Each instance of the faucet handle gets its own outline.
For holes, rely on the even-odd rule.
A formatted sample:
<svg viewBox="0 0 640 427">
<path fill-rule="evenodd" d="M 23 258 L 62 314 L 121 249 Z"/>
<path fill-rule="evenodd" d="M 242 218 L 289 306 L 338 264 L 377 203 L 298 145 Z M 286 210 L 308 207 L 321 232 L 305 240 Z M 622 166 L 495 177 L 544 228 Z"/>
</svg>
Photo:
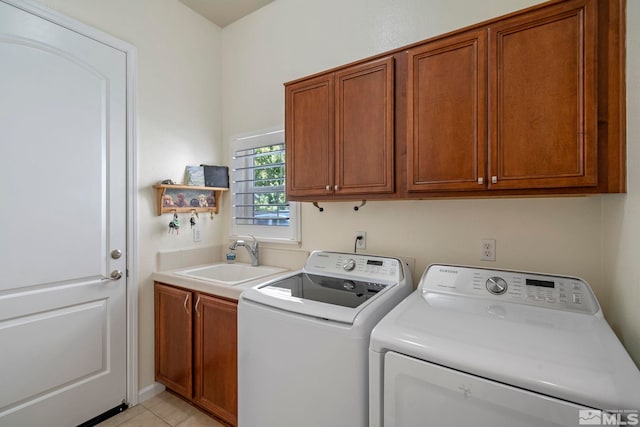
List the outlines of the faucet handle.
<svg viewBox="0 0 640 427">
<path fill-rule="evenodd" d="M 248 234 L 253 240 L 252 248 L 255 250 L 258 246 L 258 241 L 254 235 L 250 234 Z"/>
</svg>

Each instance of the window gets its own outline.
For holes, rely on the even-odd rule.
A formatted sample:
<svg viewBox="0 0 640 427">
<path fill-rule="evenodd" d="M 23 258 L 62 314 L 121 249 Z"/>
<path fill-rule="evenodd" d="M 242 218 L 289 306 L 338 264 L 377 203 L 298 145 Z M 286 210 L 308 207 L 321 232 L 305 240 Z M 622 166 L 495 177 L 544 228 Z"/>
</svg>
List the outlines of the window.
<svg viewBox="0 0 640 427">
<path fill-rule="evenodd" d="M 285 186 L 285 147 L 283 130 L 275 130 L 246 135 L 232 138 L 231 144 L 232 158 L 232 179 L 231 188 L 233 200 L 232 235 L 243 236 L 250 234 L 263 240 L 288 241 L 299 242 L 298 204 L 286 201 Z"/>
</svg>

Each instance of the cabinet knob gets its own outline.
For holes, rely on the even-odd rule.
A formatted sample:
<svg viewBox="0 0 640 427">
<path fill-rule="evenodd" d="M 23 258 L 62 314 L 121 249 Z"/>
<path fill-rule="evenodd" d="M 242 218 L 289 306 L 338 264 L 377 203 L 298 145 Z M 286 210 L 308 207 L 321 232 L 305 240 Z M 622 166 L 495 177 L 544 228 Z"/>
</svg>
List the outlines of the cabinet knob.
<svg viewBox="0 0 640 427">
<path fill-rule="evenodd" d="M 484 183 L 484 178 L 482 177 L 478 177 L 477 182 L 480 186 L 481 185 Z"/>
<path fill-rule="evenodd" d="M 335 184 L 337 185 L 334 185 L 334 191 L 338 191 L 339 189 L 339 185 Z"/>
<path fill-rule="evenodd" d="M 491 179 L 491 183 L 493 183 L 494 184 L 498 182 L 498 180 L 497 176 L 492 176 Z"/>
<path fill-rule="evenodd" d="M 330 185 L 326 185 L 325 189 L 327 190 L 325 191 L 331 191 L 331 187 Z"/>
</svg>

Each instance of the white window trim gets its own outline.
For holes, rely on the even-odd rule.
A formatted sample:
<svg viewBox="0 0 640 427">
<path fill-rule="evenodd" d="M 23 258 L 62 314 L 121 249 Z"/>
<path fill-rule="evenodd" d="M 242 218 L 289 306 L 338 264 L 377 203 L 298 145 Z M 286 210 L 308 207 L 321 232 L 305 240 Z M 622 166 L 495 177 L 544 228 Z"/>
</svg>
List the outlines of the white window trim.
<svg viewBox="0 0 640 427">
<path fill-rule="evenodd" d="M 290 244 L 294 244 L 298 245 L 300 242 L 300 208 L 298 202 L 289 202 L 290 218 L 290 225 L 286 227 L 278 226 L 252 225 L 238 225 L 235 221 L 235 197 L 236 185 L 234 181 L 235 176 L 234 169 L 235 165 L 234 154 L 237 150 L 242 150 L 264 145 L 284 143 L 284 131 L 280 126 L 260 131 L 232 136 L 230 140 L 230 191 L 231 195 L 230 212 L 230 238 L 243 238 L 252 235 L 262 242 L 266 242 Z"/>
</svg>

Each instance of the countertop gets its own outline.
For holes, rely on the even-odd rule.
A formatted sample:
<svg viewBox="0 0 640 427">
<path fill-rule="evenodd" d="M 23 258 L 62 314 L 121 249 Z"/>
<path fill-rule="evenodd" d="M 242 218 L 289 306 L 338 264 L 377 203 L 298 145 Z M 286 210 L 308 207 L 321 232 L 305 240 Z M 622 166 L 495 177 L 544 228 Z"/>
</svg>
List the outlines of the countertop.
<svg viewBox="0 0 640 427">
<path fill-rule="evenodd" d="M 155 272 L 151 274 L 154 281 L 196 291 L 202 292 L 238 301 L 240 295 L 244 290 L 268 281 L 279 276 L 289 273 L 292 270 L 287 270 L 236 285 L 228 285 L 211 281 L 198 279 L 180 275 L 174 273 L 188 269 L 184 267 L 175 269 Z M 187 268 L 195 268 L 202 266 L 210 265 L 212 264 L 204 264 L 202 265 L 196 265 Z"/>
</svg>

